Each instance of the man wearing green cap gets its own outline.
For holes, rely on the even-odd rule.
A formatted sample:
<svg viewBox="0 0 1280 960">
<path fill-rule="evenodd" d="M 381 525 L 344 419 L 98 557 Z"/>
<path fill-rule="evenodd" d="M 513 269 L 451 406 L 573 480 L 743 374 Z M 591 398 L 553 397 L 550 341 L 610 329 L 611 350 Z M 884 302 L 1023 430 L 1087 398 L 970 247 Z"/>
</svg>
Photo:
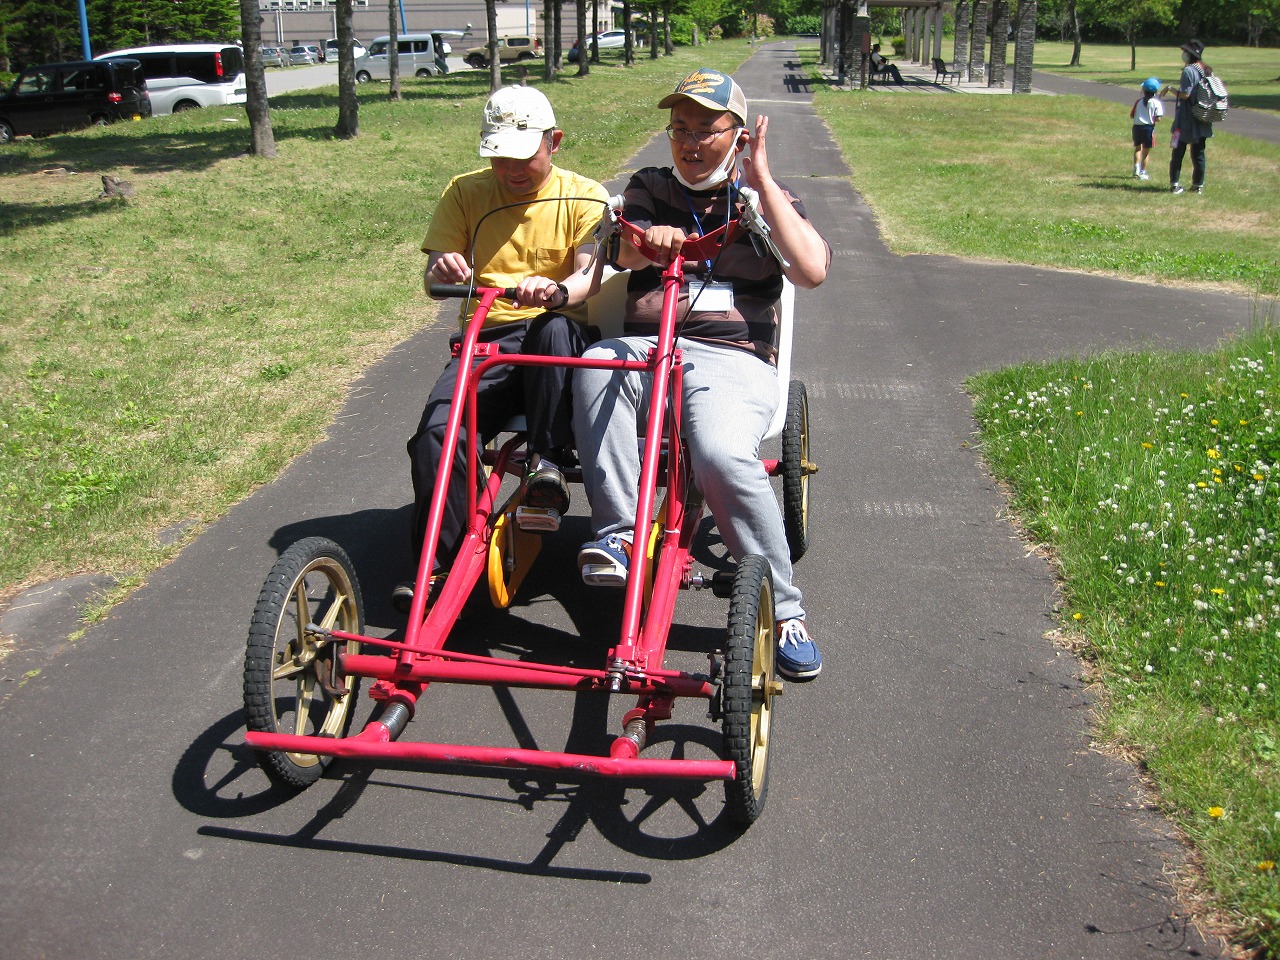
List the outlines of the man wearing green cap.
<svg viewBox="0 0 1280 960">
<path fill-rule="evenodd" d="M 767 118 L 759 115 L 749 128 L 746 98 L 738 84 L 720 71 L 702 68 L 683 79 L 657 106 L 668 110 L 672 166 L 643 169 L 633 175 L 624 193 L 624 219 L 645 228 L 645 242 L 660 254 L 652 263 L 629 244 L 621 244 L 617 265 L 631 270 L 623 338 L 601 341 L 583 355 L 595 359 L 644 359 L 655 343 L 663 296 L 661 273 L 687 237 L 706 235 L 736 216 L 742 186 L 752 187 L 788 268 L 757 252 L 746 235 L 722 251 L 714 264 L 688 262 L 678 313 L 683 320 L 677 344 L 683 354 L 683 427 L 696 480 L 728 549 L 735 558 L 761 554 L 770 564 L 775 588 L 779 673 L 792 680 L 810 680 L 821 671 L 821 656 L 807 630 L 801 593 L 792 582 L 792 569 L 778 502 L 758 454 L 780 394 L 774 364 L 784 276 L 800 287 L 814 288 L 826 278 L 831 248 L 806 219 L 802 202 L 770 175 L 766 148 Z M 648 403 L 649 378 L 633 372 L 583 368 L 575 372 L 573 422 L 596 539 L 582 547 L 578 562 L 585 583 L 604 586 L 625 585 L 634 535 L 640 467 L 636 441 L 639 414 Z"/>
</svg>

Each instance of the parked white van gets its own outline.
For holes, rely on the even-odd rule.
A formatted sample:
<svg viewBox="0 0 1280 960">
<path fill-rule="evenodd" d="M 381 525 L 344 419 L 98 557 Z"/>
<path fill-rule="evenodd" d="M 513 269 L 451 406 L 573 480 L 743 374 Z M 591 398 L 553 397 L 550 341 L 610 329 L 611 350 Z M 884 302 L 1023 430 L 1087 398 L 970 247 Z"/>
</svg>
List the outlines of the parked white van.
<svg viewBox="0 0 1280 960">
<path fill-rule="evenodd" d="M 244 71 L 243 50 L 232 44 L 175 44 L 129 48 L 100 55 L 94 59 L 128 58 L 140 61 L 151 99 L 153 116 L 159 116 L 201 107 L 247 103 L 247 83 Z"/>
<path fill-rule="evenodd" d="M 397 37 L 398 67 L 401 76 L 415 76 L 420 78 L 443 75 L 448 72 L 446 57 L 451 48 L 441 32 L 429 33 L 408 33 Z M 370 43 L 365 54 L 355 59 L 355 73 L 357 82 L 368 82 L 372 80 L 390 80 L 389 55 L 390 37 L 385 35 L 376 38 Z"/>
</svg>

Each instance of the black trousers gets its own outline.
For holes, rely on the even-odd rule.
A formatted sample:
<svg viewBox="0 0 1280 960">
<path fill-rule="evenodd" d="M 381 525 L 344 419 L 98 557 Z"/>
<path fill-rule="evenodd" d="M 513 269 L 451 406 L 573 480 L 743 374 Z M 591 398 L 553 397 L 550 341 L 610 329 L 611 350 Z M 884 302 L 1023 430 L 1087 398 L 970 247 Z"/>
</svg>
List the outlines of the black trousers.
<svg viewBox="0 0 1280 960">
<path fill-rule="evenodd" d="M 1169 173 L 1171 185 L 1179 182 L 1183 160 L 1188 148 L 1190 149 L 1193 171 L 1193 187 L 1203 186 L 1205 180 L 1206 164 L 1206 140 L 1202 138 L 1191 142 L 1182 141 L 1172 150 Z"/>
<path fill-rule="evenodd" d="M 501 365 L 488 369 L 477 386 L 477 427 L 482 445 L 492 439 L 512 416 L 524 413 L 528 427 L 528 446 L 531 453 L 546 454 L 573 446 L 571 407 L 571 370 L 565 367 L 521 367 Z M 452 357 L 430 393 L 417 430 L 407 444 L 415 502 L 411 533 L 413 554 L 420 557 L 437 476 L 442 459 L 444 439 L 460 361 Z M 501 353 L 579 357 L 592 340 L 587 327 L 557 313 L 546 313 L 529 322 L 509 324 L 482 332 L 481 342 L 496 343 Z M 439 567 L 448 568 L 467 524 L 467 442 L 465 422 L 453 455 L 452 473 L 436 559 Z M 460 332 L 450 339 L 451 348 L 463 340 Z"/>
</svg>

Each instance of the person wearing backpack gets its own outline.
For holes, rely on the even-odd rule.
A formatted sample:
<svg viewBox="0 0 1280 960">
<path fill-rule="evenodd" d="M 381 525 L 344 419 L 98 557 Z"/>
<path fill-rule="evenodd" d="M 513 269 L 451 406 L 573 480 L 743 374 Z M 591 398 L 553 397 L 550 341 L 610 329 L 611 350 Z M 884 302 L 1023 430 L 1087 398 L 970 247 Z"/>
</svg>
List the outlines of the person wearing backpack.
<svg viewBox="0 0 1280 960">
<path fill-rule="evenodd" d="M 1212 75 L 1212 69 L 1200 59 L 1205 45 L 1192 39 L 1180 47 L 1184 65 L 1177 90 L 1170 85 L 1163 90 L 1177 101 L 1171 134 L 1170 189 L 1174 195 L 1186 192 L 1180 182 L 1180 175 L 1185 154 L 1190 150 L 1193 170 L 1192 190 L 1197 193 L 1203 193 L 1206 168 L 1206 140 L 1213 136 L 1213 124 L 1197 119 L 1192 110 L 1192 96 L 1198 84 L 1206 77 Z"/>
</svg>

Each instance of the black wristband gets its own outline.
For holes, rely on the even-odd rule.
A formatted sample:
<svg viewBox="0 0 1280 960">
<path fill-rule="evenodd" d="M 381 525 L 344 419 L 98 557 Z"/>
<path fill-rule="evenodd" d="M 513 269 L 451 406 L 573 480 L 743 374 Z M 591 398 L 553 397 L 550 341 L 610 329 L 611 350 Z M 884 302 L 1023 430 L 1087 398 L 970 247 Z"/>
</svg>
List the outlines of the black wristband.
<svg viewBox="0 0 1280 960">
<path fill-rule="evenodd" d="M 568 305 L 569 298 L 569 294 L 567 289 L 563 283 L 557 283 L 556 285 L 561 295 L 561 300 L 556 306 L 557 309 L 563 308 Z"/>
</svg>

